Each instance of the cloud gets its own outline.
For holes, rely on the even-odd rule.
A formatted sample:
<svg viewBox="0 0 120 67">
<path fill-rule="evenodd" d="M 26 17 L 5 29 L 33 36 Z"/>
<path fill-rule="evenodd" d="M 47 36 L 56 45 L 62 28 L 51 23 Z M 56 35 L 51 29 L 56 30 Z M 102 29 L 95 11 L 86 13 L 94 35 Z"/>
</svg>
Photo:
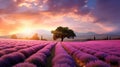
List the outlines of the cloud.
<svg viewBox="0 0 120 67">
<path fill-rule="evenodd" d="M 86 7 L 85 7 L 87 3 L 87 0 L 8 0 L 10 1 L 5 0 L 1 0 L 0 3 L 0 11 L 5 13 L 8 12 L 34 12 L 47 11 L 55 14 L 56 13 L 64 13 L 73 12 L 79 14 L 85 14 L 89 13 L 90 9 Z"/>
<path fill-rule="evenodd" d="M 2 18 L 0 18 L 0 35 L 8 35 L 13 33 L 19 28 L 17 27 L 21 25 L 18 23 L 13 23 L 7 22 Z"/>
<path fill-rule="evenodd" d="M 97 0 L 96 3 L 96 8 L 94 10 L 94 17 L 96 18 L 96 22 L 97 22 L 107 25 L 107 26 L 120 27 L 120 6 L 119 8 L 120 4 L 120 0 Z"/>
<path fill-rule="evenodd" d="M 50 31 L 55 29 L 56 27 L 60 26 L 69 27 L 75 31 L 78 32 L 90 32 L 90 31 L 98 33 L 104 33 L 106 31 L 110 31 L 105 27 L 103 26 L 102 28 L 101 26 L 94 23 L 89 23 L 93 21 L 93 18 L 92 18 L 88 16 L 87 15 L 83 17 L 82 15 L 80 16 L 81 15 L 77 15 L 73 13 L 68 13 L 62 14 L 64 13 L 54 15 L 49 12 L 42 12 L 38 13 L 27 13 L 9 14 L 5 15 L 5 14 L 1 16 L 2 22 L 3 23 L 0 23 L 3 27 L 0 28 L 0 29 L 4 31 L 0 31 L 2 32 L 6 32 L 4 34 L 7 32 L 8 33 L 18 33 L 25 29 L 25 28 L 29 28 L 33 30 L 37 30 L 42 29 Z"/>
<path fill-rule="evenodd" d="M 0 0 L 0 13 L 14 13 L 12 12 L 16 11 L 17 7 L 17 3 L 16 3 L 12 0 Z"/>
<path fill-rule="evenodd" d="M 86 3 L 85 4 L 85 0 L 48 0 L 49 10 L 59 12 L 66 12 L 70 11 L 74 8 L 76 8 L 78 10 L 82 8 Z"/>
<path fill-rule="evenodd" d="M 119 5 L 120 1 L 110 0 L 88 0 L 90 1 L 84 0 L 7 0 L 0 0 L 0 16 L 1 20 L 0 24 L 3 25 L 0 27 L 2 31 L 7 32 L 7 33 L 11 31 L 22 30 L 19 28 L 24 28 L 26 27 L 38 29 L 44 29 L 49 30 L 49 31 L 54 29 L 58 26 L 67 26 L 75 30 L 75 31 L 84 32 L 90 31 L 98 33 L 102 33 L 109 32 L 114 30 L 118 31 L 120 29 L 118 29 L 120 25 L 119 23 L 120 15 L 120 9 Z M 8 29 L 10 26 L 12 30 Z M 90 5 L 93 3 L 94 3 L 94 5 Z M 92 23 L 92 22 L 96 22 L 97 23 Z M 96 2 L 91 2 L 94 1 Z"/>
</svg>

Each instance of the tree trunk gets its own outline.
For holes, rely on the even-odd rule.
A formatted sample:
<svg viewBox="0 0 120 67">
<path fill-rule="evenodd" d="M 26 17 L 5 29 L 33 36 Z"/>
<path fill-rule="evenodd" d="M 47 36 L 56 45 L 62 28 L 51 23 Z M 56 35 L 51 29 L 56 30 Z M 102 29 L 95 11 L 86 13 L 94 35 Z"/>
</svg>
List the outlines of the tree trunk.
<svg viewBox="0 0 120 67">
<path fill-rule="evenodd" d="M 61 38 L 61 42 L 63 42 L 64 38 Z"/>
</svg>

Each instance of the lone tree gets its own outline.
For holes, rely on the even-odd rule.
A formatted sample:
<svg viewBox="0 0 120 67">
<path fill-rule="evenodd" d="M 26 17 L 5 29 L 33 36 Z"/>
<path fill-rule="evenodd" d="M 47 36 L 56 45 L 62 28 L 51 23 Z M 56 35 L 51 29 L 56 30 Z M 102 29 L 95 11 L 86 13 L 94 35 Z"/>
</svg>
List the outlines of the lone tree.
<svg viewBox="0 0 120 67">
<path fill-rule="evenodd" d="M 58 28 L 57 26 L 57 29 L 53 31 L 50 32 L 53 34 L 53 39 L 56 40 L 59 38 L 61 38 L 61 41 L 63 41 L 65 37 L 69 38 L 73 38 L 73 40 L 75 36 L 76 38 L 76 36 L 73 30 L 72 30 L 67 27 L 63 27 L 59 26 Z"/>
<path fill-rule="evenodd" d="M 14 35 L 11 35 L 12 40 L 13 39 L 17 39 L 17 35 L 16 34 L 12 34 Z"/>
<path fill-rule="evenodd" d="M 30 38 L 33 40 L 39 40 L 39 37 L 37 33 L 36 33 Z"/>
</svg>

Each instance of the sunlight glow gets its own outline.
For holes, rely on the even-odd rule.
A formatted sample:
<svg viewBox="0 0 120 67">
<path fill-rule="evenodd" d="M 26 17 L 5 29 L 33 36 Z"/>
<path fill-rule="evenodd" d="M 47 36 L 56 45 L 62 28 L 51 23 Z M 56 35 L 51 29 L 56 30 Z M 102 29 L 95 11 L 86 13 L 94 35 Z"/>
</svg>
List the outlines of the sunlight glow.
<svg viewBox="0 0 120 67">
<path fill-rule="evenodd" d="M 37 2 L 37 0 L 24 0 L 27 2 Z"/>
<path fill-rule="evenodd" d="M 12 0 L 15 2 L 17 2 L 17 0 Z"/>
<path fill-rule="evenodd" d="M 38 4 L 38 0 L 23 0 L 23 2 L 22 2 L 17 6 L 22 7 L 24 7 L 22 6 L 29 8 L 31 8 L 33 5 L 33 3 L 36 7 Z M 15 1 L 16 0 L 14 0 L 14 1 Z"/>
<path fill-rule="evenodd" d="M 31 4 L 26 3 L 22 3 L 17 6 L 21 7 L 24 6 L 29 8 L 30 6 L 31 8 Z"/>
<path fill-rule="evenodd" d="M 23 31 L 22 29 L 21 33 L 29 35 L 32 34 L 33 30 L 32 32 L 32 29 L 28 28 L 23 28 Z"/>
</svg>

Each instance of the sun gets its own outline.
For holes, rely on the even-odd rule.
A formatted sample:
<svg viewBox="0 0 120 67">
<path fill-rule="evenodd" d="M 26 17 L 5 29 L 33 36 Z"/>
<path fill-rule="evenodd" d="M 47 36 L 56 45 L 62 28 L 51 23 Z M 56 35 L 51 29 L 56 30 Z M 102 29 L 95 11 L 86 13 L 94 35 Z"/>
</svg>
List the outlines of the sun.
<svg viewBox="0 0 120 67">
<path fill-rule="evenodd" d="M 23 36 L 31 36 L 34 32 L 32 28 L 28 27 L 23 27 L 23 28 L 19 30 L 19 33 L 23 34 Z"/>
<path fill-rule="evenodd" d="M 33 32 L 28 28 L 24 28 L 22 32 L 23 33 L 28 34 Z"/>
</svg>

